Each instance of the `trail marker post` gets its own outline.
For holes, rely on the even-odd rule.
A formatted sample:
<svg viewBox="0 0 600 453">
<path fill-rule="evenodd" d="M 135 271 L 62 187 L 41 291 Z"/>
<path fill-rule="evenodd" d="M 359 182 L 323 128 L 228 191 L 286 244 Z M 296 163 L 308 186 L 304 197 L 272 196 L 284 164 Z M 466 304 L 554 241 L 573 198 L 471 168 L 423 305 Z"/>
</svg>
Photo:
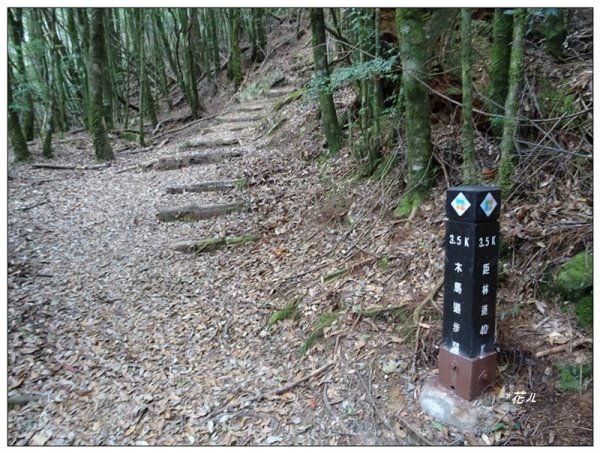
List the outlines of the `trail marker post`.
<svg viewBox="0 0 600 453">
<path fill-rule="evenodd" d="M 446 249 L 444 294 L 443 336 L 438 359 L 439 367 L 439 381 L 441 385 L 452 390 L 459 396 L 469 401 L 481 394 L 485 388 L 492 384 L 496 376 L 496 354 L 494 347 L 499 234 L 500 189 L 496 187 L 480 186 L 462 186 L 448 189 L 446 205 L 448 220 L 446 226 L 445 245 Z"/>
</svg>

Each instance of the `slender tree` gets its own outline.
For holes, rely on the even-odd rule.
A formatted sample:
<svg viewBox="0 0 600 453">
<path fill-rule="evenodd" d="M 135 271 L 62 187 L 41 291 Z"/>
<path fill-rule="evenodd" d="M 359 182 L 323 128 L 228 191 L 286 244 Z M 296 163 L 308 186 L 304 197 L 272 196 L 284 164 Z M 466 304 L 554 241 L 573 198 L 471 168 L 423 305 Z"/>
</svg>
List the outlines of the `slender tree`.
<svg viewBox="0 0 600 453">
<path fill-rule="evenodd" d="M 431 186 L 433 174 L 432 160 L 431 123 L 431 107 L 429 93 L 423 83 L 427 81 L 427 72 L 425 68 L 428 59 L 429 41 L 427 33 L 427 23 L 430 16 L 430 11 L 426 9 L 408 8 L 398 8 L 397 17 L 402 65 L 402 81 L 405 105 L 407 159 L 407 181 L 406 192 L 396 210 L 396 215 L 401 216 L 414 213 L 422 201 L 427 195 Z"/>
<path fill-rule="evenodd" d="M 23 113 L 23 130 L 26 140 L 33 140 L 34 136 L 34 132 L 35 116 L 32 90 L 29 83 L 29 78 L 27 74 L 25 63 L 23 47 L 24 39 L 23 12 L 23 8 L 8 8 L 8 25 L 13 46 L 16 53 L 16 59 L 17 71 L 21 81 L 19 86 L 24 87 L 24 103 L 20 106 Z"/>
<path fill-rule="evenodd" d="M 102 8 L 93 8 L 91 12 L 90 29 L 90 62 L 89 75 L 91 100 L 90 105 L 90 127 L 93 137 L 93 143 L 96 159 L 100 161 L 113 160 L 115 156 L 112 150 L 104 122 L 103 111 L 103 98 L 102 89 L 103 85 L 102 74 L 102 68 L 106 62 L 103 59 L 105 52 L 103 48 L 105 44 L 103 19 L 104 11 Z"/>
<path fill-rule="evenodd" d="M 507 10 L 503 8 L 496 8 L 494 12 L 493 25 L 493 41 L 491 53 L 490 72 L 490 81 L 488 109 L 492 113 L 499 115 L 504 114 L 504 105 L 508 91 L 508 86 L 511 46 L 513 22 L 513 15 Z M 502 120 L 498 118 L 492 118 L 492 129 L 496 135 L 502 135 Z"/>
<path fill-rule="evenodd" d="M 14 105 L 13 104 L 13 98 L 12 94 L 14 87 L 13 78 L 14 80 L 12 65 L 9 57 L 7 66 L 8 68 L 8 130 L 11 143 L 15 156 L 15 162 L 29 161 L 32 157 L 28 149 L 26 140 L 21 127 L 18 114 Z"/>
<path fill-rule="evenodd" d="M 471 25 L 471 8 L 461 8 L 461 32 L 462 66 L 462 111 L 461 115 L 462 125 L 463 167 L 463 180 L 465 184 L 473 184 L 479 181 L 475 151 L 473 132 L 473 84 L 472 79 L 473 57 Z"/>
<path fill-rule="evenodd" d="M 229 50 L 230 48 L 228 67 L 228 76 L 234 83 L 235 90 L 237 90 L 243 81 L 243 74 L 240 43 L 240 13 L 238 8 L 229 8 L 229 23 L 230 27 L 229 40 Z"/>
<path fill-rule="evenodd" d="M 137 18 L 136 25 L 138 49 L 139 60 L 138 69 L 138 80 L 140 85 L 139 96 L 139 131 L 138 140 L 140 148 L 145 146 L 144 131 L 144 125 L 145 113 L 147 109 L 146 102 L 147 98 L 145 94 L 146 89 L 145 58 L 144 31 L 144 10 L 140 8 L 137 12 Z"/>
<path fill-rule="evenodd" d="M 321 116 L 321 121 L 324 128 L 328 146 L 331 153 L 337 153 L 341 147 L 342 137 L 342 132 L 337 117 L 332 94 L 329 90 L 330 76 L 329 66 L 327 61 L 325 25 L 324 13 L 322 8 L 310 8 L 310 20 L 312 35 L 312 46 L 315 65 L 315 76 L 318 92 Z"/>
<path fill-rule="evenodd" d="M 208 19 L 209 39 L 211 50 L 212 55 L 213 71 L 213 76 L 216 77 L 220 70 L 220 57 L 219 52 L 218 31 L 217 26 L 215 8 L 207 8 Z"/>
<path fill-rule="evenodd" d="M 502 190 L 503 198 L 507 199 L 512 187 L 512 176 L 514 167 L 515 151 L 514 136 L 516 129 L 519 106 L 519 97 L 523 76 L 523 68 L 525 45 L 525 34 L 527 27 L 527 10 L 523 8 L 515 9 L 513 37 L 509 73 L 509 86 L 504 109 L 505 113 L 502 139 L 501 144 L 501 156 L 498 175 L 499 180 L 499 184 Z"/>
</svg>

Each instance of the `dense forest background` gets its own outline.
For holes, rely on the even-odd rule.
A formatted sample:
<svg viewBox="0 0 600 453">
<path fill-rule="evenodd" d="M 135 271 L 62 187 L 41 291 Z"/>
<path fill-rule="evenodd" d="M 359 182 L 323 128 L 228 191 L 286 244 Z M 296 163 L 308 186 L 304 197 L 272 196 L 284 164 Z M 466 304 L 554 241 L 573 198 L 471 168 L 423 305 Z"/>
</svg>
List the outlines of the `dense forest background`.
<svg viewBox="0 0 600 453">
<path fill-rule="evenodd" d="M 404 128 L 406 179 L 407 189 L 399 213 L 411 212 L 427 192 L 435 172 L 446 165 L 433 157 L 431 127 L 438 122 L 461 124 L 460 138 L 463 182 L 498 181 L 506 197 L 511 195 L 515 179 L 525 183 L 521 177 L 514 178 L 514 163 L 534 157 L 553 167 L 556 159 L 561 174 L 589 161 L 591 154 L 591 70 L 573 63 L 590 49 L 589 37 L 576 33 L 577 19 L 588 13 L 583 10 L 537 9 L 456 10 L 335 8 L 302 10 L 247 8 L 235 9 L 132 9 L 12 8 L 8 10 L 9 130 L 16 160 L 31 159 L 26 142 L 38 138 L 43 141 L 43 156 L 52 156 L 52 137 L 81 127 L 93 134 L 96 157 L 101 161 L 115 158 L 106 133 L 133 135 L 142 147 L 148 131 L 157 127 L 161 113 L 186 105 L 191 120 L 206 116 L 206 98 L 221 89 L 219 75 L 223 72 L 237 91 L 248 71 L 260 64 L 267 54 L 267 32 L 283 21 L 295 22 L 297 38 L 307 31 L 301 25 L 302 16 L 309 13 L 314 53 L 314 74 L 306 92 L 318 97 L 329 152 L 336 153 L 345 138 L 356 135 L 358 140 L 348 140 L 361 175 L 385 174 L 398 156 L 385 156 L 397 138 L 388 133 L 390 126 Z M 352 104 L 338 113 L 332 97 L 349 84 L 356 94 Z M 497 148 L 492 160 L 478 149 Z"/>
</svg>

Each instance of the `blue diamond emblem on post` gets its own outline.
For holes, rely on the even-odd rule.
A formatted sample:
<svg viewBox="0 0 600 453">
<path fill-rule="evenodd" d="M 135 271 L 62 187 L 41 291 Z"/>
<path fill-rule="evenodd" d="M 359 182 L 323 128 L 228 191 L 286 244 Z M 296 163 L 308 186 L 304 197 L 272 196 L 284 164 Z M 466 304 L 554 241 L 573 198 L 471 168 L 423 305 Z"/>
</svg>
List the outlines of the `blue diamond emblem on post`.
<svg viewBox="0 0 600 453">
<path fill-rule="evenodd" d="M 466 212 L 471 205 L 471 204 L 461 191 L 454 199 L 451 203 L 451 205 L 458 215 L 461 216 Z"/>
<path fill-rule="evenodd" d="M 492 213 L 497 205 L 497 203 L 495 199 L 492 195 L 491 193 L 488 193 L 482 202 L 480 206 L 484 213 L 489 217 Z"/>
</svg>

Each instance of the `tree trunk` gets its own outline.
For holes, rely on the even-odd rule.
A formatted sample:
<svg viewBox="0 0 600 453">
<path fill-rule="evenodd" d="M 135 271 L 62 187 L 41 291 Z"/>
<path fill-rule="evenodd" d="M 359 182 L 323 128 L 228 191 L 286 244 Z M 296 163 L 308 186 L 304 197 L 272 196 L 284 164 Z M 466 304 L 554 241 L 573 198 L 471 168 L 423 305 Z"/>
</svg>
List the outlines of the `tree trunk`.
<svg viewBox="0 0 600 453">
<path fill-rule="evenodd" d="M 82 115 L 82 120 L 85 127 L 89 129 L 89 107 L 88 103 L 90 98 L 89 94 L 88 79 L 84 52 L 80 43 L 81 39 L 78 32 L 75 19 L 75 13 L 73 8 L 67 8 L 67 31 L 72 48 L 70 52 L 74 53 L 73 57 L 75 69 L 79 83 L 77 84 L 76 91 Z"/>
<path fill-rule="evenodd" d="M 509 87 L 504 109 L 505 111 L 504 124 L 501 145 L 501 156 L 498 176 L 499 180 L 499 184 L 502 190 L 502 196 L 505 201 L 508 197 L 513 184 L 511 180 L 513 174 L 515 149 L 514 138 L 517 122 L 517 117 L 519 109 L 519 97 L 523 74 L 523 67 L 525 44 L 525 34 L 527 27 L 527 10 L 524 8 L 515 9 L 513 37 L 510 61 L 509 78 Z"/>
<path fill-rule="evenodd" d="M 110 144 L 103 117 L 102 70 L 106 62 L 103 59 L 105 42 L 104 37 L 103 17 L 104 11 L 102 8 L 93 8 L 90 26 L 90 72 L 89 76 L 90 84 L 91 103 L 90 108 L 90 124 L 93 137 L 93 143 L 96 159 L 100 161 L 113 160 L 115 157 Z"/>
<path fill-rule="evenodd" d="M 11 37 L 17 56 L 16 62 L 17 68 L 21 82 L 26 88 L 24 97 L 23 130 L 26 140 L 33 140 L 34 136 L 34 129 L 35 117 L 32 90 L 29 86 L 23 51 L 24 34 L 23 25 L 23 9 L 19 8 L 10 8 L 8 11 L 8 19 L 9 29 L 11 33 Z"/>
<path fill-rule="evenodd" d="M 190 8 L 190 18 L 188 42 L 188 50 L 190 61 L 188 70 L 189 72 L 189 83 L 193 101 L 192 110 L 192 114 L 195 119 L 199 118 L 202 107 L 199 100 L 198 93 L 198 81 L 201 77 L 202 71 L 201 63 L 202 59 L 200 51 L 202 47 L 199 34 L 198 11 L 196 8 Z"/>
<path fill-rule="evenodd" d="M 337 153 L 341 147 L 342 134 L 337 117 L 333 97 L 329 89 L 330 75 L 326 50 L 326 39 L 324 13 L 322 8 L 310 8 L 310 19 L 312 35 L 312 45 L 315 64 L 315 76 L 318 89 L 318 93 L 321 115 L 321 121 L 324 128 L 328 146 L 331 153 Z"/>
<path fill-rule="evenodd" d="M 220 60 L 219 51 L 218 32 L 217 27 L 215 10 L 212 8 L 208 8 L 208 23 L 210 39 L 210 45 L 212 54 L 213 72 L 213 76 L 216 78 L 220 70 Z"/>
<path fill-rule="evenodd" d="M 29 161 L 32 157 L 28 149 L 25 137 L 22 131 L 18 115 L 13 105 L 12 90 L 13 92 L 13 71 L 10 58 L 7 63 L 8 69 L 8 120 L 8 129 L 10 140 L 15 156 L 15 162 Z"/>
<path fill-rule="evenodd" d="M 228 66 L 228 76 L 234 83 L 235 91 L 239 88 L 243 80 L 243 74 L 240 43 L 240 26 L 239 9 L 230 7 L 229 12 L 230 36 L 229 35 L 230 52 Z"/>
<path fill-rule="evenodd" d="M 265 59 L 266 45 L 266 37 L 264 25 L 264 12 L 262 8 L 252 8 L 252 33 L 253 37 L 252 42 L 252 54 L 251 59 L 255 62 L 261 62 Z"/>
<path fill-rule="evenodd" d="M 496 8 L 494 13 L 493 26 L 493 42 L 491 54 L 490 71 L 490 80 L 489 103 L 488 108 L 491 113 L 498 115 L 503 115 L 504 111 L 504 105 L 508 91 L 508 86 L 513 20 L 513 15 L 506 14 L 507 10 L 502 8 Z M 501 135 L 502 131 L 502 118 L 492 118 L 492 129 L 496 135 Z"/>
<path fill-rule="evenodd" d="M 402 80 L 405 104 L 407 160 L 408 168 L 406 192 L 402 198 L 399 206 L 396 211 L 397 216 L 404 216 L 414 212 L 427 195 L 432 183 L 432 175 L 431 108 L 428 90 L 421 82 L 427 82 L 427 71 L 425 67 L 427 62 L 428 48 L 427 21 L 430 14 L 428 9 L 406 8 L 398 8 L 397 13 L 400 47 L 400 54 L 402 62 Z"/>
<path fill-rule="evenodd" d="M 147 79 L 145 73 L 145 56 L 144 35 L 144 10 L 140 8 L 137 12 L 137 22 L 136 20 L 137 31 L 139 63 L 138 70 L 139 94 L 139 123 L 138 142 L 140 147 L 145 147 L 144 130 L 144 119 L 147 108 L 146 103 L 146 97 L 145 93 L 147 89 L 146 86 Z"/>
<path fill-rule="evenodd" d="M 461 37 L 462 59 L 462 111 L 461 115 L 462 127 L 463 163 L 463 182 L 466 184 L 474 184 L 479 182 L 475 152 L 473 132 L 473 84 L 472 79 L 473 57 L 471 25 L 471 8 L 461 8 Z"/>
</svg>

